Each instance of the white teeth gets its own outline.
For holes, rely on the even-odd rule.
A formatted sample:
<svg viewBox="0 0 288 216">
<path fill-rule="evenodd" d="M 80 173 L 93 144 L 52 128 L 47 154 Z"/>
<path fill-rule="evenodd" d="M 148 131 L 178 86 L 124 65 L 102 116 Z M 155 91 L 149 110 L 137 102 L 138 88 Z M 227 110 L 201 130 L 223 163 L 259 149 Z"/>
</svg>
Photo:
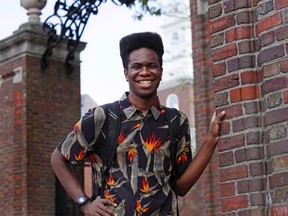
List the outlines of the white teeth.
<svg viewBox="0 0 288 216">
<path fill-rule="evenodd" d="M 139 81 L 140 84 L 150 84 L 152 82 L 150 81 Z"/>
</svg>

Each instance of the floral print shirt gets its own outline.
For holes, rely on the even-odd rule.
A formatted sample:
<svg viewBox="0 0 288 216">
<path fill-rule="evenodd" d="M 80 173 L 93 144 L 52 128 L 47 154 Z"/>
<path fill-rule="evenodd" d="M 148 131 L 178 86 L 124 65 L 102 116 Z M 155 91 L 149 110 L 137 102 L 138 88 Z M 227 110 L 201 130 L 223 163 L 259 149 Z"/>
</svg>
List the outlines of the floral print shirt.
<svg viewBox="0 0 288 216">
<path fill-rule="evenodd" d="M 89 160 L 95 172 L 93 178 L 97 186 L 104 189 L 104 194 L 106 198 L 111 200 L 117 204 L 114 210 L 117 215 L 124 216 L 140 215 L 159 216 L 176 215 L 177 209 L 177 199 L 174 192 L 171 188 L 171 169 L 172 167 L 170 159 L 170 137 L 165 110 L 160 104 L 158 98 L 145 116 L 128 101 L 128 93 L 125 93 L 120 100 L 121 127 L 116 150 L 116 153 L 104 185 L 102 185 L 100 169 L 102 165 L 101 154 L 101 139 L 105 139 L 105 134 L 101 129 L 105 121 L 105 115 L 104 111 L 100 106 L 92 109 L 75 125 L 73 131 L 57 146 L 60 151 L 70 163 L 74 164 L 85 159 Z M 188 118 L 181 112 L 179 127 L 177 134 L 178 141 L 177 146 L 176 173 L 181 175 L 185 170 L 192 159 L 190 144 L 190 132 Z"/>
</svg>

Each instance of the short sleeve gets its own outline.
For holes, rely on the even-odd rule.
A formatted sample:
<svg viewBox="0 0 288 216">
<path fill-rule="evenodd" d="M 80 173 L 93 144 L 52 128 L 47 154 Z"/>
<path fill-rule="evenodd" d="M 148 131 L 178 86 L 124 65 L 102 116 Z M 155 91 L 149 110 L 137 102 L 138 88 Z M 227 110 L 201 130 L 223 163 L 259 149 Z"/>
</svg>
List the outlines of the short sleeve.
<svg viewBox="0 0 288 216">
<path fill-rule="evenodd" d="M 180 112 L 181 116 L 180 114 L 179 128 L 176 135 L 178 140 L 177 147 L 176 166 L 176 177 L 177 179 L 181 177 L 181 176 L 187 168 L 190 163 L 192 160 L 191 138 L 190 133 L 190 129 L 189 122 L 187 117 L 184 113 Z"/>
<path fill-rule="evenodd" d="M 97 107 L 90 110 L 74 125 L 73 129 L 60 143 L 57 148 L 68 161 L 73 164 L 77 163 L 83 160 L 88 153 L 93 149 L 97 139 L 100 134 L 106 118 L 105 113 L 102 107 Z"/>
</svg>

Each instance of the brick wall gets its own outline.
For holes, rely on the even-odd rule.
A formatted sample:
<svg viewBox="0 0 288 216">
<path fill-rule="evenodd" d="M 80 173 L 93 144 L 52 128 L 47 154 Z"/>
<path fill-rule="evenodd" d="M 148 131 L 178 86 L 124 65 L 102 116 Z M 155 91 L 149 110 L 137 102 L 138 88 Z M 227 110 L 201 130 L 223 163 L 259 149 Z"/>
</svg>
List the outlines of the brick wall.
<svg viewBox="0 0 288 216">
<path fill-rule="evenodd" d="M 6 215 L 14 215 L 15 210 L 19 213 L 24 213 L 25 209 L 20 208 L 27 202 L 25 189 L 26 175 L 24 175 L 26 168 L 23 164 L 26 164 L 25 150 L 25 145 L 22 144 L 26 142 L 26 118 L 24 109 L 26 102 L 25 98 L 26 92 L 24 91 L 25 85 L 23 82 L 15 82 L 15 74 L 13 70 L 18 67 L 23 62 L 21 58 L 16 61 L 11 59 L 8 64 L 1 64 L 1 69 L 0 108 L 1 129 L 0 132 L 0 147 L 1 151 L 0 162 L 0 198 L 2 201 L 0 205 L 0 212 L 8 213 Z"/>
<path fill-rule="evenodd" d="M 212 160 L 198 186 L 207 203 L 199 205 L 203 208 L 206 204 L 210 212 L 204 213 L 200 211 L 199 215 L 231 215 L 235 216 L 254 215 L 267 215 L 280 216 L 288 215 L 288 202 L 287 198 L 288 184 L 288 147 L 288 107 L 287 102 L 288 80 L 287 71 L 288 53 L 287 35 L 288 29 L 288 1 L 278 0 L 264 0 L 246 1 L 229 0 L 225 1 L 215 0 L 209 0 L 208 13 L 201 15 L 196 15 L 196 1 L 191 0 L 193 42 L 195 81 L 195 115 L 197 131 L 199 133 L 198 142 L 202 141 L 203 134 L 207 126 L 206 118 L 211 111 L 211 103 L 215 105 L 218 111 L 225 109 L 226 115 L 225 120 L 221 126 L 221 138 L 219 142 L 217 155 L 220 160 Z M 206 173 L 210 170 L 220 182 L 213 181 L 208 187 L 213 187 L 215 201 L 210 204 L 207 195 L 207 191 L 202 185 L 209 183 Z M 205 83 L 214 83 L 213 89 L 209 88 Z M 220 208 L 212 207 L 215 203 L 219 203 Z M 211 89 L 216 93 L 214 99 Z M 211 60 L 207 57 L 211 52 Z M 205 99 L 197 98 L 202 95 Z"/>
<path fill-rule="evenodd" d="M 40 60 L 46 47 L 47 36 L 42 33 L 42 25 L 28 24 L 24 25 L 10 37 L 1 41 L 0 70 L 1 77 L 0 82 L 0 116 L 1 120 L 0 141 L 0 197 L 2 201 L 0 205 L 1 216 L 19 215 L 24 216 L 55 215 L 55 177 L 50 166 L 51 153 L 57 144 L 71 129 L 80 116 L 80 62 L 76 63 L 74 73 L 68 76 L 64 71 L 65 51 L 65 45 L 61 46 L 55 50 L 49 66 L 43 73 L 40 69 Z M 84 48 L 84 44 L 81 44 L 77 52 Z M 75 58 L 80 58 L 78 53 Z"/>
<path fill-rule="evenodd" d="M 192 37 L 193 60 L 194 74 L 194 100 L 195 114 L 196 136 L 196 141 L 198 148 L 206 139 L 211 117 L 215 108 L 214 105 L 213 78 L 213 63 L 211 53 L 210 43 L 211 39 L 209 26 L 211 25 L 208 14 L 203 9 L 205 10 L 204 3 L 200 4 L 198 3 L 202 1 L 192 0 L 190 1 L 191 7 Z M 196 212 L 193 216 L 198 216 L 221 215 L 221 203 L 219 197 L 220 186 L 219 185 L 219 163 L 216 149 L 216 151 L 206 169 L 194 187 L 194 195 L 193 199 L 195 204 Z"/>
<path fill-rule="evenodd" d="M 79 67 L 72 75 L 68 76 L 64 73 L 63 62 L 52 61 L 48 70 L 42 73 L 39 70 L 39 58 L 28 58 L 26 59 L 27 71 L 27 148 L 28 168 L 27 173 L 28 193 L 29 197 L 28 202 L 29 210 L 28 215 L 49 215 L 46 213 L 55 211 L 54 203 L 55 193 L 55 178 L 50 167 L 50 160 L 51 154 L 56 145 L 61 141 L 74 124 L 80 118 L 80 88 Z M 43 201 L 53 203 L 53 206 L 44 204 Z M 34 210 L 35 206 L 38 209 Z"/>
</svg>

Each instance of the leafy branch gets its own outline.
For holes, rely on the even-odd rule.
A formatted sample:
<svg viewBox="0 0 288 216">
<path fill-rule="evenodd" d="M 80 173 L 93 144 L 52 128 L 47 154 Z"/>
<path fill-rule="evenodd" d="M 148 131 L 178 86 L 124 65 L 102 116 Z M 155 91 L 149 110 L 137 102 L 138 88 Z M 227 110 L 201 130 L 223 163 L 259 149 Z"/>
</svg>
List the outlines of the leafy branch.
<svg viewBox="0 0 288 216">
<path fill-rule="evenodd" d="M 135 20 L 142 20 L 145 14 L 153 15 L 156 16 L 160 16 L 162 12 L 161 9 L 161 4 L 155 0 L 120 0 L 121 4 L 125 4 L 129 9 L 135 9 L 136 11 L 132 18 Z"/>
</svg>

